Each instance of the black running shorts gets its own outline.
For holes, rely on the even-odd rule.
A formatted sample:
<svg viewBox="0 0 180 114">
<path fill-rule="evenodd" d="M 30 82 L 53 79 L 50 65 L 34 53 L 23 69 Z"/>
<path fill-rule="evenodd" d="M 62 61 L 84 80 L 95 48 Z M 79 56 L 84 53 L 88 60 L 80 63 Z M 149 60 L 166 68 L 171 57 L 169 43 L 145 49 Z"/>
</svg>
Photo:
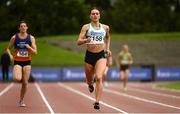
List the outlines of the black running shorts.
<svg viewBox="0 0 180 114">
<path fill-rule="evenodd" d="M 128 69 L 129 69 L 130 66 L 128 65 L 120 65 L 120 71 L 124 71 Z"/>
<path fill-rule="evenodd" d="M 14 61 L 14 65 L 21 65 L 19 66 L 23 67 L 27 65 L 31 65 L 31 61 L 30 60 L 28 61 Z"/>
<path fill-rule="evenodd" d="M 106 58 L 105 55 L 105 53 L 103 49 L 101 52 L 95 53 L 91 52 L 87 50 L 86 53 L 85 58 L 85 62 L 93 66 L 94 67 L 97 61 L 102 58 Z"/>
</svg>

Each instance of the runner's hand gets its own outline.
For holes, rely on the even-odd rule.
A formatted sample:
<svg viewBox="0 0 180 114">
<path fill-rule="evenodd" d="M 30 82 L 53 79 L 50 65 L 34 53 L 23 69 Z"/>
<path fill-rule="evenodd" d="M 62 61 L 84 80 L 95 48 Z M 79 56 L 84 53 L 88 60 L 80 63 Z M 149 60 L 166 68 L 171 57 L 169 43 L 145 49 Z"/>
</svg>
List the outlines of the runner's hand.
<svg viewBox="0 0 180 114">
<path fill-rule="evenodd" d="M 112 54 L 110 50 L 106 50 L 106 51 L 108 55 L 109 56 L 113 55 Z"/>
<path fill-rule="evenodd" d="M 10 54 L 9 56 L 12 63 L 14 60 L 14 59 L 12 55 Z"/>
<path fill-rule="evenodd" d="M 25 44 L 25 46 L 28 50 L 29 49 L 31 48 L 29 44 Z"/>
<path fill-rule="evenodd" d="M 85 40 L 85 43 L 89 43 L 91 41 L 91 37 L 87 37 Z"/>
</svg>

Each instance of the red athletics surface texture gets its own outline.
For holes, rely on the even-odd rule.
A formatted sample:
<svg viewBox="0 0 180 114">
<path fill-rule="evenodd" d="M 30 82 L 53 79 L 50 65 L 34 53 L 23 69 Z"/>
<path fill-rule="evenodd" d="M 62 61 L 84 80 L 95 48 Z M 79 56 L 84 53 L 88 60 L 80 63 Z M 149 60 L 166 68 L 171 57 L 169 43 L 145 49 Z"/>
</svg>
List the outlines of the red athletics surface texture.
<svg viewBox="0 0 180 114">
<path fill-rule="evenodd" d="M 128 82 L 128 86 L 127 91 L 123 91 L 121 82 L 110 82 L 108 87 L 104 87 L 100 105 L 100 110 L 96 110 L 93 108 L 94 98 L 94 93 L 89 93 L 88 89 L 86 84 L 82 82 L 68 82 L 40 83 L 36 82 L 34 83 L 29 83 L 27 93 L 24 100 L 27 106 L 25 107 L 19 107 L 19 97 L 21 85 L 17 83 L 0 83 L 0 113 L 36 113 L 57 114 L 55 113 L 64 114 L 89 114 L 103 113 L 110 114 L 127 114 L 131 113 L 135 114 L 146 113 L 151 114 L 151 113 L 155 114 L 156 113 L 160 114 L 164 113 L 169 114 L 180 114 L 180 91 L 165 90 L 156 88 L 155 87 L 156 82 L 152 83 Z"/>
</svg>

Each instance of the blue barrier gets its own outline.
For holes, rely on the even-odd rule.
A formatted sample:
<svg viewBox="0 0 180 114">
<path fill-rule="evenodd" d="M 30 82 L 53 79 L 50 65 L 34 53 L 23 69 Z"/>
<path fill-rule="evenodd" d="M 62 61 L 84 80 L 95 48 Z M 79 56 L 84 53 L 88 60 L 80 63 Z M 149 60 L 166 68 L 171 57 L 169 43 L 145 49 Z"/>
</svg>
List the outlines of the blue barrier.
<svg viewBox="0 0 180 114">
<path fill-rule="evenodd" d="M 63 76 L 62 80 L 66 81 L 69 80 L 85 80 L 86 79 L 85 76 L 86 78 L 84 71 L 84 69 L 82 68 L 63 68 L 62 70 Z"/>
<path fill-rule="evenodd" d="M 85 80 L 86 78 L 84 71 L 85 70 L 81 67 L 77 68 L 61 68 L 63 69 L 55 68 L 35 68 L 37 67 L 33 68 L 32 69 L 31 75 L 34 80 L 39 81 L 62 81 Z M 180 68 L 157 68 L 155 73 L 156 75 L 155 81 L 156 80 L 180 80 Z M 131 80 L 152 80 L 152 69 L 150 68 L 132 68 L 131 67 L 130 72 L 128 79 Z M 110 68 L 108 72 L 108 80 L 120 80 L 119 71 L 118 69 L 114 68 Z M 9 77 L 10 80 L 12 80 L 12 68 L 10 68 Z M 2 76 L 1 69 L 0 70 L 0 80 L 2 80 Z"/>
<path fill-rule="evenodd" d="M 128 80 L 151 80 L 152 78 L 152 74 L 151 69 L 147 68 L 131 68 L 129 74 Z M 111 68 L 110 70 L 109 68 L 108 76 L 108 80 L 120 80 L 120 78 L 119 69 Z"/>
<path fill-rule="evenodd" d="M 86 77 L 84 71 L 84 69 L 82 68 L 64 68 L 62 72 L 63 74 L 63 78 L 62 80 L 83 80 L 87 79 L 84 77 Z M 130 80 L 151 80 L 152 78 L 151 69 L 145 68 L 132 68 L 134 69 L 130 69 L 129 81 Z M 108 72 L 108 80 L 119 80 L 119 70 L 118 70 L 114 68 L 110 68 Z"/>
<path fill-rule="evenodd" d="M 34 80 L 39 81 L 60 81 L 62 76 L 62 73 L 60 69 L 56 68 L 57 69 L 53 68 L 54 69 L 46 68 L 33 68 L 31 74 L 34 79 Z"/>
<path fill-rule="evenodd" d="M 12 68 L 10 68 L 9 71 L 9 80 L 12 80 Z M 2 80 L 2 71 L 0 67 L 0 80 Z"/>
<path fill-rule="evenodd" d="M 180 80 L 180 68 L 157 68 L 156 71 L 156 80 Z"/>
</svg>

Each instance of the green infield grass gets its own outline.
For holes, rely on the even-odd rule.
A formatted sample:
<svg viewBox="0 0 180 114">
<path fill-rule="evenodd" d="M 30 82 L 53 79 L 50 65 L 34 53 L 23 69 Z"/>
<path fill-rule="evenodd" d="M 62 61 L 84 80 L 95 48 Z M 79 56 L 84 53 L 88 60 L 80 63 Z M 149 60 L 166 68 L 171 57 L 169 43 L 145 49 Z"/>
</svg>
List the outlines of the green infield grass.
<svg viewBox="0 0 180 114">
<path fill-rule="evenodd" d="M 50 36 L 36 37 L 36 42 L 38 50 L 38 54 L 34 56 L 33 54 L 32 59 L 32 65 L 52 66 L 65 65 L 82 65 L 84 60 L 84 52 L 81 51 L 77 52 L 71 49 L 65 48 L 63 46 L 59 46 L 58 43 L 60 44 L 61 42 L 66 41 L 72 41 L 71 46 L 71 48 L 76 47 L 78 46 L 75 43 L 78 38 L 78 33 L 75 35 L 64 35 Z M 118 39 L 120 42 L 126 40 L 133 40 L 134 43 L 139 40 L 147 40 L 149 43 L 149 40 L 155 40 L 159 41 L 159 40 L 164 42 L 172 40 L 178 40 L 179 43 L 180 37 L 180 32 L 175 32 L 171 33 L 149 33 L 129 34 L 111 34 L 111 41 L 117 42 Z M 8 44 L 8 41 L 0 41 L 0 54 L 4 53 L 3 52 L 6 48 Z M 112 47 L 115 45 L 111 45 L 112 49 L 117 49 L 117 47 Z"/>
<path fill-rule="evenodd" d="M 180 82 L 173 82 L 171 83 L 161 84 L 157 85 L 157 87 L 165 89 L 171 89 L 176 90 L 180 90 Z"/>
</svg>

